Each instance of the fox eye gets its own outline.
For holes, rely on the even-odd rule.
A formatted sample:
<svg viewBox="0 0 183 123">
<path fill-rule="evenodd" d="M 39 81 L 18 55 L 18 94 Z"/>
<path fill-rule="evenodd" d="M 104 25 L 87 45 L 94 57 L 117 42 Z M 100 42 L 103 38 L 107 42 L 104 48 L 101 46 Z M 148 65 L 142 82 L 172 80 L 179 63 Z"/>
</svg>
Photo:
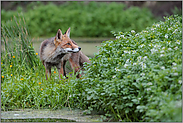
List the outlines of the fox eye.
<svg viewBox="0 0 183 123">
<path fill-rule="evenodd" d="M 67 43 L 67 45 L 72 45 L 69 43 Z"/>
</svg>

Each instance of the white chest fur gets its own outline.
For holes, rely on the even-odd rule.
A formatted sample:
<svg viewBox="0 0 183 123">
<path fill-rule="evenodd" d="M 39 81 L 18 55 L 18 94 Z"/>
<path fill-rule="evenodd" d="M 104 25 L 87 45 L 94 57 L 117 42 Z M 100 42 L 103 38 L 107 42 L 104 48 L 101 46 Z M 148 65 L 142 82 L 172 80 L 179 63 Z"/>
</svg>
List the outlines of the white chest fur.
<svg viewBox="0 0 183 123">
<path fill-rule="evenodd" d="M 64 56 L 62 59 L 63 61 L 67 61 L 71 56 L 71 53 L 69 53 L 65 55 Z"/>
</svg>

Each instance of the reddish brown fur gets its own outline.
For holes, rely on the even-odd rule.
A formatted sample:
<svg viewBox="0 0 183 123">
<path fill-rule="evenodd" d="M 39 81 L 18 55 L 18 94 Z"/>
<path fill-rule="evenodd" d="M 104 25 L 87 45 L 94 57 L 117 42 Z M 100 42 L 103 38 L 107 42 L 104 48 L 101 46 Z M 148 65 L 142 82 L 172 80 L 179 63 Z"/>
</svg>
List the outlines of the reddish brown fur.
<svg viewBox="0 0 183 123">
<path fill-rule="evenodd" d="M 73 42 L 69 37 L 70 33 L 70 27 L 63 36 L 62 33 L 60 29 L 58 31 L 55 37 L 55 38 L 48 39 L 42 42 L 40 49 L 40 57 L 44 66 L 45 66 L 46 74 L 46 79 L 48 79 L 47 74 L 48 76 L 48 72 L 50 76 L 51 79 L 51 68 L 52 66 L 56 66 L 58 70 L 59 74 L 59 79 L 61 74 L 65 76 L 66 76 L 65 69 L 65 65 L 66 61 L 70 58 L 71 54 L 71 52 L 78 52 L 81 48 L 79 47 L 75 44 Z"/>
<path fill-rule="evenodd" d="M 75 73 L 79 72 L 79 71 L 81 68 L 82 66 L 83 68 L 83 63 L 85 62 L 90 63 L 90 61 L 88 57 L 80 51 L 76 53 L 71 53 L 71 55 L 69 59 L 69 62 L 72 69 L 74 69 Z M 66 62 L 68 59 L 64 60 L 62 60 L 61 63 L 63 66 L 62 65 L 63 71 L 62 69 L 61 74 L 63 72 L 62 76 L 63 75 L 66 75 L 65 70 L 65 66 Z M 72 42 L 75 46 L 76 45 L 78 44 L 76 42 L 72 40 Z M 82 76 L 78 73 L 77 78 L 81 77 Z M 66 36 L 66 34 L 63 35 Z"/>
<path fill-rule="evenodd" d="M 90 61 L 88 57 L 80 51 L 77 53 L 72 53 L 70 58 L 69 59 L 70 65 L 73 70 L 74 68 L 75 73 L 78 72 L 79 72 L 79 71 L 83 66 L 84 62 L 90 63 Z M 80 73 L 79 75 L 78 73 L 77 78 L 81 77 Z"/>
</svg>

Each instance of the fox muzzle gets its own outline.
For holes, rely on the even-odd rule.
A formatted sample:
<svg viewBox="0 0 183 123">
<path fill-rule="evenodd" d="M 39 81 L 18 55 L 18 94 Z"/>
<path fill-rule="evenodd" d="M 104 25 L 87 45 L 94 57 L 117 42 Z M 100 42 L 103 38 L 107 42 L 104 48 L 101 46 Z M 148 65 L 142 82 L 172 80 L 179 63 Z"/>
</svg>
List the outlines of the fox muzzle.
<svg viewBox="0 0 183 123">
<path fill-rule="evenodd" d="M 71 52 L 76 53 L 80 51 L 81 49 L 81 47 L 77 47 L 79 48 L 70 49 L 72 48 L 66 48 L 65 51 L 67 52 Z"/>
</svg>

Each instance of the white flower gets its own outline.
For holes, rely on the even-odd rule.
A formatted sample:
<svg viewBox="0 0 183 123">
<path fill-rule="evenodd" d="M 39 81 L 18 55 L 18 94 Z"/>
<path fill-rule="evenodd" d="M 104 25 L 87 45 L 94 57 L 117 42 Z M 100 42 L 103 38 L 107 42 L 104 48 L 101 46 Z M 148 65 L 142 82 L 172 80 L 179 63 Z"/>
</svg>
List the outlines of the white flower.
<svg viewBox="0 0 183 123">
<path fill-rule="evenodd" d="M 138 34 L 135 35 L 136 37 L 140 35 Z"/>
<path fill-rule="evenodd" d="M 133 49 L 132 54 L 135 54 L 137 52 L 134 50 Z"/>
<path fill-rule="evenodd" d="M 126 68 L 128 65 L 129 64 L 125 64 L 124 67 Z"/>
<path fill-rule="evenodd" d="M 164 50 L 165 48 L 166 47 L 161 48 Z"/>
<path fill-rule="evenodd" d="M 130 54 L 132 52 L 130 51 L 125 50 L 124 52 L 125 54 L 128 53 Z"/>
<path fill-rule="evenodd" d="M 143 76 L 146 74 L 144 73 L 139 74 L 142 76 Z"/>
<path fill-rule="evenodd" d="M 180 42 L 178 41 L 175 42 L 178 44 L 180 44 Z"/>
<path fill-rule="evenodd" d="M 174 66 L 178 65 L 174 62 L 171 64 Z"/>
<path fill-rule="evenodd" d="M 160 57 L 163 57 L 164 55 L 165 54 L 161 54 Z"/>
<path fill-rule="evenodd" d="M 160 52 L 160 53 L 164 53 L 164 50 L 163 50 L 161 51 Z"/>
<path fill-rule="evenodd" d="M 115 68 L 116 71 L 121 71 L 117 68 Z"/>
<path fill-rule="evenodd" d="M 168 30 L 171 30 L 171 28 L 168 28 Z"/>
<path fill-rule="evenodd" d="M 128 59 L 127 58 L 126 63 L 130 63 L 130 59 Z"/>
<path fill-rule="evenodd" d="M 156 44 L 155 46 L 154 44 L 154 48 L 158 48 L 158 50 L 161 46 Z"/>
<path fill-rule="evenodd" d="M 152 83 L 150 82 L 148 82 L 147 85 L 152 85 Z"/>
<path fill-rule="evenodd" d="M 139 56 L 137 58 L 139 62 L 142 58 L 142 56 Z"/>
<path fill-rule="evenodd" d="M 157 24 L 156 27 L 159 27 L 160 25 L 161 24 Z"/>
<path fill-rule="evenodd" d="M 168 38 L 168 34 L 167 35 L 166 33 L 165 38 Z"/>
<path fill-rule="evenodd" d="M 176 50 L 179 48 L 177 47 L 173 48 Z"/>
<path fill-rule="evenodd" d="M 119 37 L 125 38 L 124 35 L 122 35 Z"/>
<path fill-rule="evenodd" d="M 171 68 L 175 70 L 178 68 L 176 67 Z"/>
<path fill-rule="evenodd" d="M 170 48 L 168 48 L 168 50 L 173 50 Z"/>
<path fill-rule="evenodd" d="M 142 44 L 140 46 L 141 48 L 145 46 L 146 45 Z"/>
<path fill-rule="evenodd" d="M 145 56 L 144 55 L 143 60 L 146 60 L 147 58 L 147 56 Z"/>
<path fill-rule="evenodd" d="M 148 33 L 149 32 L 145 30 L 145 31 L 143 29 L 143 33 L 144 32 Z"/>
<path fill-rule="evenodd" d="M 151 90 L 151 88 L 147 88 L 147 91 Z"/>
<path fill-rule="evenodd" d="M 172 33 L 176 33 L 178 30 L 176 28 L 175 31 Z"/>
<path fill-rule="evenodd" d="M 131 33 L 135 33 L 135 31 L 133 30 L 131 30 Z"/>
<path fill-rule="evenodd" d="M 154 29 L 155 28 L 151 28 L 152 32 Z"/>
<path fill-rule="evenodd" d="M 115 75 L 113 76 L 112 77 L 112 78 L 116 78 L 116 75 Z"/>
<path fill-rule="evenodd" d="M 160 68 L 164 70 L 166 68 L 163 66 Z"/>
<path fill-rule="evenodd" d="M 137 63 L 133 63 L 133 65 L 137 65 Z"/>
<path fill-rule="evenodd" d="M 149 44 L 150 47 L 152 47 L 152 44 Z"/>
<path fill-rule="evenodd" d="M 142 65 L 142 69 L 145 69 L 146 68 L 146 64 L 144 62 Z"/>
<path fill-rule="evenodd" d="M 125 49 L 124 53 L 128 53 L 127 49 L 126 51 Z"/>
<path fill-rule="evenodd" d="M 142 69 L 145 69 L 146 68 L 146 64 L 142 62 L 140 62 L 140 64 L 142 67 Z"/>
<path fill-rule="evenodd" d="M 151 48 L 151 54 L 153 54 L 159 50 L 153 48 L 152 50 Z"/>
<path fill-rule="evenodd" d="M 178 76 L 178 73 L 174 73 L 174 76 Z"/>
<path fill-rule="evenodd" d="M 120 37 L 121 36 L 116 36 L 116 39 L 119 39 Z"/>
<path fill-rule="evenodd" d="M 181 84 L 182 84 L 182 80 L 179 80 L 178 83 Z"/>
</svg>

